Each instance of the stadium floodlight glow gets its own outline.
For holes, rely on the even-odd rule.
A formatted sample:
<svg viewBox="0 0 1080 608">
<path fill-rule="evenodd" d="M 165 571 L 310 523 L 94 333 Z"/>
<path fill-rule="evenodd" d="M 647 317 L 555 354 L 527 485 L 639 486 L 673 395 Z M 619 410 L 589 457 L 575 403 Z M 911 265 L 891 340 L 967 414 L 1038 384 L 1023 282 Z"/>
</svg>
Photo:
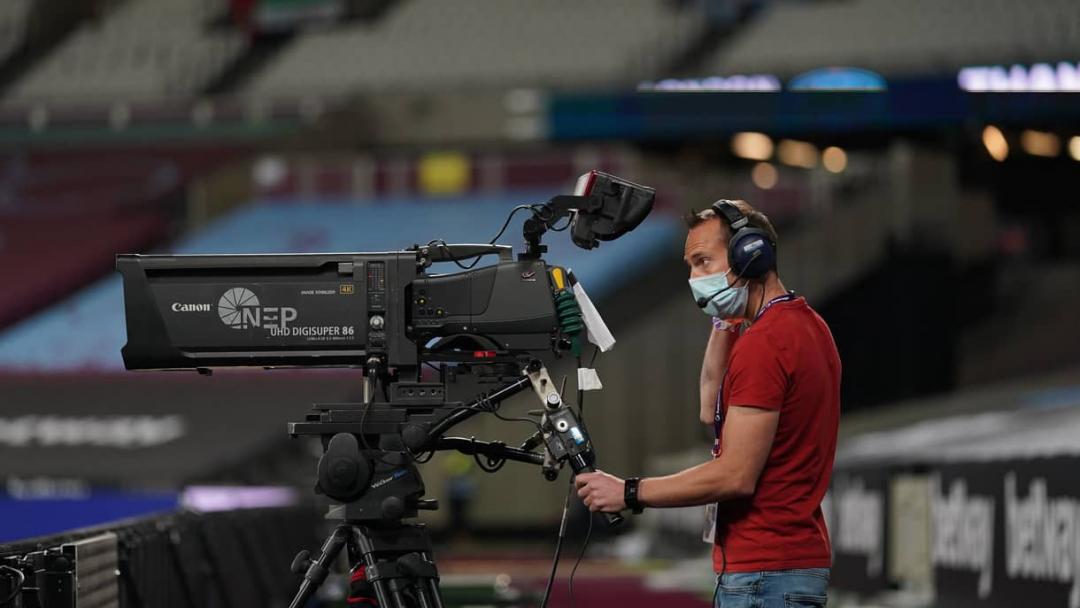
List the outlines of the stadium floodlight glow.
<svg viewBox="0 0 1080 608">
<path fill-rule="evenodd" d="M 780 161 L 787 165 L 808 169 L 816 166 L 819 154 L 817 148 L 811 143 L 793 140 L 781 140 L 778 145 L 777 150 L 777 155 Z"/>
<path fill-rule="evenodd" d="M 767 162 L 759 162 L 753 168 L 751 174 L 751 178 L 755 186 L 763 190 L 768 190 L 774 188 L 778 182 L 778 171 L 773 165 Z"/>
<path fill-rule="evenodd" d="M 1068 147 L 1070 156 L 1075 160 L 1080 161 L 1080 136 L 1074 136 L 1070 138 Z"/>
<path fill-rule="evenodd" d="M 731 149 L 736 156 L 750 160 L 766 161 L 772 156 L 774 145 L 771 139 L 766 135 L 762 133 L 752 132 L 741 132 L 734 135 L 731 145 Z"/>
<path fill-rule="evenodd" d="M 822 162 L 825 169 L 830 172 L 835 173 L 840 173 L 844 171 L 847 165 L 847 154 L 841 147 L 831 146 L 825 149 L 822 155 Z"/>
<path fill-rule="evenodd" d="M 1050 158 L 1058 156 L 1061 151 L 1061 142 L 1059 137 L 1054 133 L 1031 130 L 1026 130 L 1021 133 L 1020 143 L 1024 151 L 1030 155 Z"/>
<path fill-rule="evenodd" d="M 987 151 L 994 160 L 1001 162 L 1007 158 L 1009 153 L 1009 148 L 1007 140 L 1001 130 L 995 126 L 991 125 L 987 125 L 984 129 L 982 135 L 982 141 Z"/>
</svg>

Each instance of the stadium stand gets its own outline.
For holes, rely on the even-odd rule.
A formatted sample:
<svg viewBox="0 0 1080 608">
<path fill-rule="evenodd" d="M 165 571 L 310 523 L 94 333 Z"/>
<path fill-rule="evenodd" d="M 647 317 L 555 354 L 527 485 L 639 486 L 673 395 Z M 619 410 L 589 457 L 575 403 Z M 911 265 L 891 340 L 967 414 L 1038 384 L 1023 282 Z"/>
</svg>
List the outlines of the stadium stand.
<svg viewBox="0 0 1080 608">
<path fill-rule="evenodd" d="M 4 268 L 5 289 L 0 290 L 0 327 L 4 327 L 92 282 L 110 270 L 117 247 L 142 252 L 166 239 L 172 217 L 168 205 L 182 192 L 187 180 L 242 155 L 242 148 L 216 145 L 211 148 L 196 146 L 173 146 L 161 145 L 118 148 L 89 148 L 69 150 L 47 150 L 0 155 L 0 268 Z"/>
<path fill-rule="evenodd" d="M 973 64 L 1053 61 L 1073 59 L 1080 44 L 1080 4 L 1072 0 L 1032 0 L 1024 3 L 1007 0 L 912 0 L 904 3 L 887 0 L 852 0 L 843 2 L 773 2 L 729 44 L 721 48 L 704 62 L 701 71 L 715 74 L 757 72 L 796 73 L 824 66 L 852 64 L 891 74 L 929 73 Z"/>
<path fill-rule="evenodd" d="M 281 155 L 266 154 L 256 159 L 252 166 L 250 182 L 253 193 L 260 200 L 282 199 L 286 201 L 315 198 L 325 200 L 377 200 L 379 196 L 400 197 L 416 194 L 446 196 L 471 192 L 488 193 L 556 188 L 573 183 L 582 174 L 594 168 L 618 175 L 628 172 L 635 161 L 635 156 L 620 148 L 593 148 L 582 151 L 567 148 L 519 150 L 511 154 L 478 151 L 458 152 L 439 152 L 415 155 L 400 154 L 380 156 L 356 154 L 313 155 L 309 154 Z M 671 198 L 657 192 L 657 205 L 663 207 Z"/>
<path fill-rule="evenodd" d="M 585 3 L 562 0 L 540 3 L 517 0 L 479 0 L 467 3 L 448 3 L 437 0 L 412 0 L 392 9 L 377 27 L 359 25 L 332 30 L 306 32 L 250 83 L 246 92 L 256 94 L 339 93 L 354 90 L 399 90 L 464 88 L 482 86 L 548 85 L 558 87 L 593 87 L 633 83 L 643 73 L 654 73 L 689 44 L 705 22 L 694 10 L 672 8 L 670 3 L 659 0 L 602 0 Z"/>
<path fill-rule="evenodd" d="M 243 53 L 246 43 L 243 33 L 227 29 L 211 30 L 210 21 L 225 14 L 228 4 L 220 0 L 136 0 L 121 5 L 99 22 L 92 20 L 86 22 L 24 78 L 14 85 L 8 96 L 8 101 L 18 103 L 41 102 L 60 103 L 76 101 L 80 103 L 130 101 L 195 94 Z"/>
<path fill-rule="evenodd" d="M 26 25 L 28 16 L 33 4 L 32 0 L 8 0 L 0 4 L 0 61 L 6 60 L 19 48 L 26 38 Z"/>
<path fill-rule="evenodd" d="M 55 215 L 92 212 L 101 213 L 128 210 L 173 191 L 196 175 L 218 167 L 244 154 L 246 148 L 241 145 L 224 145 L 218 142 L 205 145 L 176 145 L 162 144 L 118 147 L 92 147 L 68 149 L 52 149 L 0 155 L 0 171 L 6 186 L 0 211 L 25 215 Z"/>
<path fill-rule="evenodd" d="M 85 215 L 69 216 L 60 221 L 56 217 L 32 218 L 0 218 L 0 268 L 4 269 L 4 289 L 0 290 L 0 327 L 8 325 L 71 293 L 73 289 L 96 279 L 111 266 L 115 247 L 124 246 L 133 250 L 142 250 L 163 238 L 166 224 L 160 215 L 150 211 L 123 216 L 89 217 Z"/>
</svg>

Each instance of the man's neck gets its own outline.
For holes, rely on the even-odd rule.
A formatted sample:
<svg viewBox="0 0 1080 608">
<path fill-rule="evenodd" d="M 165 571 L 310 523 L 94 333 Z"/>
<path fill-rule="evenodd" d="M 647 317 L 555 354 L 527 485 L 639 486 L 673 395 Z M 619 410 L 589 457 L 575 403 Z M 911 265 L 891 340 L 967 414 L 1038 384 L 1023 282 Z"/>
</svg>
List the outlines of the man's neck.
<svg viewBox="0 0 1080 608">
<path fill-rule="evenodd" d="M 775 274 L 768 277 L 764 283 L 759 283 L 752 287 L 748 300 L 747 319 L 754 320 L 761 311 L 762 307 L 774 298 L 782 296 L 788 293 L 783 284 Z"/>
</svg>

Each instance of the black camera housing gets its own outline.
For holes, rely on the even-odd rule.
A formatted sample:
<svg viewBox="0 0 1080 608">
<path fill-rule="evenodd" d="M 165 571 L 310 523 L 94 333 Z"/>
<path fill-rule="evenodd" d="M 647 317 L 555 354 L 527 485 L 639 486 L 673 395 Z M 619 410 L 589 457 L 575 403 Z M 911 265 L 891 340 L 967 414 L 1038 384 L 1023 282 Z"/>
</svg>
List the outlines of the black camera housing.
<svg viewBox="0 0 1080 608">
<path fill-rule="evenodd" d="M 512 261 L 449 274 L 425 275 L 423 253 L 420 249 L 386 253 L 254 255 L 118 255 L 117 268 L 123 277 L 128 341 L 121 352 L 127 369 L 191 369 L 240 366 L 274 367 L 362 366 L 373 355 L 389 368 L 414 367 L 421 361 L 472 359 L 476 350 L 494 353 L 492 357 L 511 357 L 549 348 L 558 328 L 547 265 L 542 260 Z"/>
</svg>

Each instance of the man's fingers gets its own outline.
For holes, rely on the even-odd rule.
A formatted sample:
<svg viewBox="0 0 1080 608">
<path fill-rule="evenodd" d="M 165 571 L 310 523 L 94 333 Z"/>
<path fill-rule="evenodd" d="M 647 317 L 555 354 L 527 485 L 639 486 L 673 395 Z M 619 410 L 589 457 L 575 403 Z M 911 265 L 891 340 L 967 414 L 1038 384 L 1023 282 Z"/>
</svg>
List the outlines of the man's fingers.
<svg viewBox="0 0 1080 608">
<path fill-rule="evenodd" d="M 586 498 L 589 494 L 589 490 L 591 490 L 587 487 L 580 487 L 577 492 L 578 496 L 582 498 L 582 499 Z"/>
<path fill-rule="evenodd" d="M 581 488 L 589 482 L 589 476 L 594 474 L 588 473 L 583 473 L 576 476 L 574 481 L 577 488 Z"/>
</svg>

